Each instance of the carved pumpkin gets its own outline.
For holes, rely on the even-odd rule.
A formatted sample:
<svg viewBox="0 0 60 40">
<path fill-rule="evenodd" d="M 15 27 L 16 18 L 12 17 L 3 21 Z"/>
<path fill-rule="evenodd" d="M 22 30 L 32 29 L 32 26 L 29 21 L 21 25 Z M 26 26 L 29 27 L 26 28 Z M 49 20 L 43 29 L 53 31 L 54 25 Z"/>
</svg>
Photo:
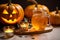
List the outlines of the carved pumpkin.
<svg viewBox="0 0 60 40">
<path fill-rule="evenodd" d="M 27 6 L 25 9 L 25 16 L 29 18 L 31 18 L 33 14 L 33 10 L 37 7 L 38 9 L 42 8 L 40 9 L 44 9 L 42 10 L 48 13 L 49 13 L 49 9 L 44 5 L 39 4 L 34 0 L 28 0 L 31 1 L 34 3 L 35 3 L 35 4 Z"/>
<path fill-rule="evenodd" d="M 0 18 L 1 22 L 9 24 L 14 24 L 21 21 L 22 20 L 24 16 L 24 12 L 22 7 L 18 4 L 14 4 L 10 3 L 11 4 L 1 4 L 0 7 Z"/>
<path fill-rule="evenodd" d="M 52 24 L 59 25 L 60 23 L 60 10 L 57 11 L 59 12 L 55 11 L 50 12 L 50 23 Z"/>
</svg>

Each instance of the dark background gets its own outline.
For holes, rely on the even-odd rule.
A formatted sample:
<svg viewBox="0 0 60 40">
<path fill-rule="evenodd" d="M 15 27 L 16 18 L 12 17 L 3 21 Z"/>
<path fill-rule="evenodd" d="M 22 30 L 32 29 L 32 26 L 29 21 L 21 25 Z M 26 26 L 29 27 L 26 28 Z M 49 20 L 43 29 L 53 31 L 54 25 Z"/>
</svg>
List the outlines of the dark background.
<svg viewBox="0 0 60 40">
<path fill-rule="evenodd" d="M 35 0 L 40 4 L 45 5 L 50 9 L 48 10 L 52 11 L 56 10 L 57 5 L 59 10 L 60 10 L 60 5 L 59 7 L 60 1 L 60 0 Z M 21 5 L 24 9 L 29 5 L 34 4 L 30 2 L 29 2 L 26 0 L 12 0 L 12 3 L 16 3 Z M 3 27 L 8 26 L 10 26 L 8 24 L 6 25 L 1 22 L 0 23 L 0 32 L 3 31 Z M 8 0 L 0 0 L 0 4 L 8 3 Z M 14 26 L 17 30 L 19 25 L 18 24 L 13 24 L 15 25 L 11 25 Z"/>
<path fill-rule="evenodd" d="M 49 9 L 51 11 L 55 10 L 55 9 L 58 5 L 59 10 L 60 8 L 59 3 L 60 5 L 60 0 L 36 0 L 37 2 L 41 4 L 46 5 Z M 26 7 L 31 4 L 34 4 L 30 2 L 29 2 L 26 0 L 12 0 L 12 3 L 16 3 L 20 4 L 25 10 L 25 6 Z M 0 0 L 0 4 L 7 3 L 8 3 L 8 0 Z"/>
<path fill-rule="evenodd" d="M 57 5 L 60 11 L 60 5 L 59 7 L 60 1 L 60 0 L 35 0 L 40 4 L 46 5 L 49 9 L 51 11 L 57 10 L 56 9 Z M 12 3 L 16 3 L 21 5 L 24 9 L 29 5 L 34 4 L 30 2 L 29 2 L 26 0 L 12 0 Z M 8 0 L 0 0 L 0 4 L 8 3 Z M 0 29 L 6 25 L 3 25 L 0 21 Z M 17 26 L 16 24 L 15 26 Z"/>
</svg>

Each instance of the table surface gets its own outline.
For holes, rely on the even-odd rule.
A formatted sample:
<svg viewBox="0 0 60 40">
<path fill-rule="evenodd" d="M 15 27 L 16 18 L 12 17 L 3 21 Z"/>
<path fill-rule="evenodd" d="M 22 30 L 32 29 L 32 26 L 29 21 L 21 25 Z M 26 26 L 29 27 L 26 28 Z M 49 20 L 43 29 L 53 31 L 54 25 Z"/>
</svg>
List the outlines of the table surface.
<svg viewBox="0 0 60 40">
<path fill-rule="evenodd" d="M 19 35 L 21 36 L 16 36 L 16 35 L 11 38 L 7 39 L 1 39 L 0 37 L 0 40 L 60 40 L 60 27 L 56 27 L 53 29 L 54 30 L 48 33 L 46 33 L 35 35 L 31 36 L 33 35 L 21 35 L 23 36 Z"/>
</svg>

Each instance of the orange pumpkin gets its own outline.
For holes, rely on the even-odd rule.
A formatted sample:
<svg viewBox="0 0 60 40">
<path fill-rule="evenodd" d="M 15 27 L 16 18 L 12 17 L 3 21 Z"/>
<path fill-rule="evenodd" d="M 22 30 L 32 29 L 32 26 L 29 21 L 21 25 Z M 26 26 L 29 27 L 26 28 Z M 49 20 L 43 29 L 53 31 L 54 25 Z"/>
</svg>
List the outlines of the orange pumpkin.
<svg viewBox="0 0 60 40">
<path fill-rule="evenodd" d="M 33 10 L 36 8 L 40 9 L 44 9 L 42 10 L 45 11 L 47 13 L 49 13 L 49 9 L 44 5 L 38 4 L 37 1 L 33 0 L 27 0 L 35 4 L 31 5 L 30 5 L 25 8 L 25 15 L 26 17 L 31 18 L 33 14 Z"/>
<path fill-rule="evenodd" d="M 30 6 L 26 7 L 25 12 L 25 16 L 29 18 L 31 18 L 33 14 L 33 10 L 36 8 L 35 5 L 36 4 L 32 5 L 28 5 Z M 44 5 L 42 5 L 38 4 L 37 7 L 39 10 L 40 8 L 44 10 L 43 11 L 47 12 L 48 13 L 49 13 L 49 9 Z"/>
<path fill-rule="evenodd" d="M 59 12 L 55 11 L 50 12 L 50 23 L 52 24 L 59 25 L 60 23 L 60 10 L 57 11 Z"/>
<path fill-rule="evenodd" d="M 14 24 L 21 21 L 22 20 L 24 16 L 24 12 L 22 7 L 18 4 L 14 4 L 10 3 L 11 4 L 7 3 L 9 4 L 1 4 L 0 7 L 0 21 L 4 23 L 5 24 Z"/>
</svg>

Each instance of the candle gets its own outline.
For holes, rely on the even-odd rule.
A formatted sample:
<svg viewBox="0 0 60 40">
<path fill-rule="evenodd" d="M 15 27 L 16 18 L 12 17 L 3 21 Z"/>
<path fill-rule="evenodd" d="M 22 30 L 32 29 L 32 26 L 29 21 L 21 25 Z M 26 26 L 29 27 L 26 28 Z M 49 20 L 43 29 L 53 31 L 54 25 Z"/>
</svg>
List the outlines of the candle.
<svg viewBox="0 0 60 40">
<path fill-rule="evenodd" d="M 13 36 L 14 34 L 13 35 L 14 29 L 9 27 L 12 27 L 10 26 L 6 26 L 8 27 L 4 27 L 4 31 L 5 35 L 4 38 L 9 38 Z"/>
<path fill-rule="evenodd" d="M 4 31 L 6 33 L 12 33 L 13 31 L 14 30 L 9 28 Z"/>
<path fill-rule="evenodd" d="M 21 28 L 25 31 L 26 30 L 27 32 L 29 24 L 30 23 L 26 23 L 24 22 L 20 24 Z"/>
<path fill-rule="evenodd" d="M 22 27 L 24 28 L 28 26 L 24 23 L 22 23 L 21 26 Z"/>
<path fill-rule="evenodd" d="M 8 26 L 7 28 L 4 28 L 4 32 L 7 33 L 13 33 L 14 30 Z"/>
</svg>

